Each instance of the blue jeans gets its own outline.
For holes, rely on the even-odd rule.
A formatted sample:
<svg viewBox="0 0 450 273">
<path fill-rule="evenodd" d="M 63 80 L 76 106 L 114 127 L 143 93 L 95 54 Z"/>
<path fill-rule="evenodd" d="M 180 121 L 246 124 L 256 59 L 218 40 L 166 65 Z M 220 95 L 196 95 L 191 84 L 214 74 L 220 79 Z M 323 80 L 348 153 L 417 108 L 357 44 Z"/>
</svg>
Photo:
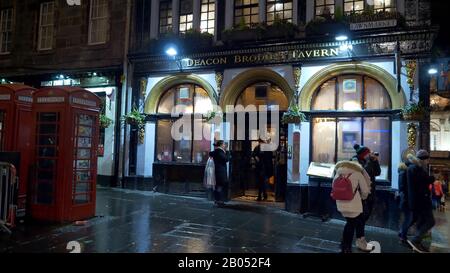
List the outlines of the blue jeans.
<svg viewBox="0 0 450 273">
<path fill-rule="evenodd" d="M 415 221 L 413 216 L 413 212 L 411 210 L 407 209 L 403 209 L 402 211 L 404 215 L 404 219 L 399 233 L 399 237 L 402 239 L 406 240 L 407 238 L 408 231 L 413 225 Z"/>
</svg>

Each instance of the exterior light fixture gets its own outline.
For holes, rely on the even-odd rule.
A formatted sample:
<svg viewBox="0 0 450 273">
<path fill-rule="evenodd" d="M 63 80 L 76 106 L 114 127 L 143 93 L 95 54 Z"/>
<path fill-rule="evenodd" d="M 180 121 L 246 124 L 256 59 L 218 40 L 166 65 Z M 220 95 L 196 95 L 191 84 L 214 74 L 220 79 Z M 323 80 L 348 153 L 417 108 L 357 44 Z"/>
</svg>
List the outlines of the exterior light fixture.
<svg viewBox="0 0 450 273">
<path fill-rule="evenodd" d="M 64 79 L 64 74 L 63 76 L 62 74 L 57 77 L 60 79 Z"/>
<path fill-rule="evenodd" d="M 97 73 L 95 72 L 92 74 L 95 78 L 97 75 Z"/>
<path fill-rule="evenodd" d="M 348 36 L 346 35 L 339 35 L 335 37 L 336 41 L 346 41 L 348 40 Z"/>
<path fill-rule="evenodd" d="M 178 56 L 178 54 L 177 50 L 173 47 L 169 47 L 166 51 L 166 54 L 171 57 L 175 57 L 177 54 Z"/>
<path fill-rule="evenodd" d="M 428 70 L 428 74 L 433 75 L 437 74 L 438 72 L 439 71 L 435 68 L 431 68 Z"/>
<path fill-rule="evenodd" d="M 350 44 L 344 44 L 342 45 L 338 48 L 342 51 L 351 51 L 353 50 L 353 46 Z"/>
</svg>

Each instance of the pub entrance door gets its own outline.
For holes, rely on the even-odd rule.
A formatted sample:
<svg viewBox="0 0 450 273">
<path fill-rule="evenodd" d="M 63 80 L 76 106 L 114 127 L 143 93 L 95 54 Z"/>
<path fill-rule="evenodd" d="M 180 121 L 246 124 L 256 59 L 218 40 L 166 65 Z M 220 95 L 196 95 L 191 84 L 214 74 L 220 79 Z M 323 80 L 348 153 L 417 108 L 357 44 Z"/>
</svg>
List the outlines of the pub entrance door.
<svg viewBox="0 0 450 273">
<path fill-rule="evenodd" d="M 246 113 L 246 132 L 244 140 L 232 140 L 230 149 L 232 155 L 230 167 L 230 182 L 231 198 L 234 199 L 249 201 L 256 201 L 259 189 L 258 182 L 258 172 L 256 168 L 256 163 L 252 155 L 255 148 L 258 144 L 258 138 L 250 138 L 248 130 L 249 126 L 249 115 Z M 287 127 L 279 122 L 279 129 L 271 128 L 270 113 L 266 113 L 269 115 L 267 127 L 273 141 L 275 141 L 274 134 L 279 134 L 277 142 L 278 146 L 276 150 L 272 152 L 272 167 L 273 179 L 266 181 L 265 186 L 268 197 L 266 201 L 271 202 L 284 202 L 287 182 Z M 283 115 L 280 112 L 280 117 Z"/>
</svg>

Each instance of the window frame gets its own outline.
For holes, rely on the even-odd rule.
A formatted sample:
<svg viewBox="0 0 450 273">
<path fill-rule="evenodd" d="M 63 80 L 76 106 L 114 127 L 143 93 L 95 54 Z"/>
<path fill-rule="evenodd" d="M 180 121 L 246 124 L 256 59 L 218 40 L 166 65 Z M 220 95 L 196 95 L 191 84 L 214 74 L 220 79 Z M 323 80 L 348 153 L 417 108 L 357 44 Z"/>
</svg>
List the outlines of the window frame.
<svg viewBox="0 0 450 273">
<path fill-rule="evenodd" d="M 184 34 L 190 30 L 194 29 L 194 9 L 193 11 L 194 0 L 179 0 L 179 32 L 180 34 Z M 190 1 L 192 10 L 191 11 L 190 13 L 183 13 L 181 12 L 182 8 L 182 3 L 185 1 Z M 182 20 L 181 21 L 182 16 L 185 16 L 186 18 L 185 22 L 181 22 Z M 189 15 L 193 16 L 191 21 L 189 21 Z M 185 26 L 185 30 L 181 31 L 182 26 Z M 191 28 L 188 28 L 189 23 L 191 26 Z"/>
<path fill-rule="evenodd" d="M 236 1 L 237 0 L 233 1 L 233 26 L 236 26 L 240 24 L 241 19 L 240 18 L 238 23 L 236 23 L 236 17 L 243 18 L 246 16 L 250 16 L 250 21 L 247 25 L 247 23 L 244 25 L 251 27 L 253 23 L 254 24 L 260 23 L 259 16 L 259 15 L 261 11 L 259 5 L 259 1 L 258 3 L 250 4 L 244 5 L 246 4 L 239 5 L 235 4 L 238 2 Z M 250 14 L 248 15 L 244 15 L 243 13 L 245 8 L 250 8 Z M 251 9 L 257 7 L 258 9 L 258 14 L 251 13 Z M 237 16 L 236 14 L 236 10 L 239 10 L 237 9 L 242 10 L 242 15 Z M 256 22 L 252 22 L 251 18 L 256 15 L 257 15 L 257 19 L 258 18 Z"/>
<path fill-rule="evenodd" d="M 368 4 L 367 5 L 366 0 L 344 0 L 343 6 L 344 10 L 344 14 L 348 15 L 351 14 L 356 13 L 360 13 L 364 12 L 365 9 Z M 362 2 L 363 4 L 363 5 L 362 9 L 358 10 L 355 10 L 355 2 Z M 346 11 L 345 9 L 345 5 L 349 3 L 352 3 L 352 10 L 350 11 Z"/>
<path fill-rule="evenodd" d="M 292 23 L 294 18 L 294 14 L 293 9 L 294 1 L 292 0 L 266 0 L 266 5 L 265 16 L 266 22 L 269 26 L 275 22 L 276 15 L 281 11 L 283 14 L 283 18 L 280 18 L 280 20 L 285 21 Z M 273 12 L 269 12 L 268 7 L 269 9 L 269 4 L 273 4 L 275 5 L 275 9 Z M 287 10 L 291 12 L 291 16 L 290 18 L 286 18 L 285 19 L 284 14 Z M 291 5 L 291 9 L 285 9 L 285 5 L 286 3 L 290 3 Z M 277 10 L 276 7 L 277 4 L 282 4 L 283 6 L 281 10 Z M 273 17 L 274 19 L 270 21 L 268 19 L 268 15 L 273 13 Z"/>
<path fill-rule="evenodd" d="M 172 163 L 190 165 L 196 165 L 200 164 L 204 165 L 207 163 L 199 163 L 195 162 L 194 155 L 194 138 L 191 134 L 190 147 L 190 161 L 188 162 L 175 160 L 175 145 L 176 141 L 172 138 L 171 153 L 172 161 L 164 161 L 158 160 L 158 122 L 162 120 L 163 121 L 169 121 L 172 123 L 184 117 L 185 114 L 181 113 L 176 117 L 172 117 L 172 113 L 158 113 L 160 104 L 162 100 L 168 92 L 173 92 L 174 89 L 179 91 L 179 87 L 184 85 L 188 85 L 193 88 L 192 101 L 192 113 L 186 115 L 190 115 L 191 129 L 192 135 L 194 132 L 193 130 L 197 116 L 198 117 L 203 115 L 195 112 L 195 103 L 197 95 L 196 89 L 200 88 L 207 92 L 207 90 L 202 86 L 198 84 L 194 83 L 182 83 L 176 85 L 169 88 L 161 94 L 158 100 L 157 107 L 157 113 L 153 115 L 155 122 L 155 145 L 154 162 L 159 163 L 166 164 L 170 164 Z M 173 97 L 174 107 L 176 104 L 177 96 L 175 94 Z M 208 94 L 208 98 L 213 102 Z M 210 139 L 210 144 L 212 141 Z"/>
<path fill-rule="evenodd" d="M 14 8 L 10 7 L 12 8 L 5 8 L 0 10 L 0 55 L 6 55 L 11 53 L 13 43 L 14 17 Z M 5 23 L 4 22 L 4 18 L 3 18 L 8 11 L 10 13 L 7 15 L 11 17 L 5 19 Z M 10 19 L 11 22 L 10 24 L 11 28 L 9 30 L 7 27 L 7 23 Z M 6 35 L 6 50 L 3 46 L 4 40 L 3 40 Z M 5 29 L 2 28 L 3 24 L 5 24 L 5 28 Z"/>
<path fill-rule="evenodd" d="M 213 35 L 215 35 L 216 30 L 216 26 L 215 24 L 216 20 L 217 2 L 216 0 L 203 0 L 201 1 L 200 10 L 200 31 L 209 33 Z M 210 19 L 209 14 L 209 13 L 214 12 L 214 19 Z M 202 29 L 202 22 L 206 22 L 206 29 Z M 206 14 L 207 19 L 206 20 L 202 20 L 202 14 Z M 214 9 L 212 12 L 209 8 L 212 3 L 214 5 Z M 203 6 L 207 6 L 206 10 L 204 13 L 203 9 Z M 209 26 L 212 21 L 212 27 L 209 27 Z M 212 28 L 212 33 L 208 30 L 211 30 Z M 207 1 L 204 4 L 203 1 Z"/>
<path fill-rule="evenodd" d="M 90 4 L 89 8 L 90 12 L 89 13 L 89 22 L 88 41 L 88 45 L 100 45 L 108 43 L 109 39 L 110 23 L 110 14 L 109 1 L 105 0 L 106 5 L 105 6 L 106 12 L 106 16 L 104 17 L 99 17 L 93 18 L 94 1 L 97 1 L 97 2 L 94 3 L 99 3 L 98 1 L 103 1 L 101 0 L 90 0 Z M 106 20 L 105 28 L 105 40 L 103 41 L 97 41 L 93 42 L 93 22 L 96 21 L 100 21 L 102 20 Z"/>
<path fill-rule="evenodd" d="M 326 1 L 328 0 L 323 0 L 324 2 L 324 4 L 322 5 L 317 5 L 317 0 L 314 0 L 314 18 L 320 17 L 324 15 L 322 14 L 317 14 L 317 8 L 323 8 L 333 6 L 333 12 L 331 13 L 331 17 L 334 18 L 335 14 L 336 4 L 336 0 L 333 0 L 333 4 L 327 4 Z"/>
<path fill-rule="evenodd" d="M 39 26 L 38 41 L 38 51 L 42 51 L 51 50 L 53 49 L 54 40 L 53 42 L 54 32 L 55 12 L 55 3 L 54 1 L 50 1 L 48 2 L 44 2 L 40 4 Z M 43 24 L 43 9 L 45 5 L 50 5 L 51 3 L 52 9 L 52 24 L 44 25 Z M 51 34 L 48 38 L 50 37 L 51 39 L 50 47 L 43 47 L 42 42 L 43 35 L 42 30 L 45 28 L 50 28 L 51 30 Z M 45 15 L 49 16 L 50 12 Z"/>
<path fill-rule="evenodd" d="M 309 129 L 310 136 L 309 147 L 309 163 L 313 163 L 314 151 L 314 141 L 313 137 L 314 131 L 314 126 L 311 122 L 317 118 L 330 118 L 335 119 L 335 146 L 333 162 L 337 163 L 339 147 L 342 143 L 339 140 L 339 134 L 338 136 L 340 118 L 361 118 L 361 131 L 359 143 L 364 146 L 364 139 L 365 133 L 364 124 L 366 119 L 371 118 L 387 118 L 389 121 L 389 137 L 388 141 L 389 145 L 389 154 L 387 159 L 388 165 L 388 170 L 387 179 L 389 180 L 378 179 L 376 183 L 387 183 L 392 184 L 392 138 L 393 140 L 392 122 L 395 118 L 396 112 L 392 107 L 392 99 L 387 91 L 385 86 L 383 85 L 376 79 L 367 75 L 354 73 L 345 73 L 347 74 L 342 74 L 323 80 L 319 87 L 316 90 L 311 98 L 311 109 L 317 96 L 320 92 L 323 84 L 333 79 L 335 80 L 335 101 L 334 99 L 335 110 L 312 110 L 308 113 L 311 125 Z M 337 110 L 339 107 L 338 101 L 339 81 L 337 78 L 350 75 L 361 76 L 362 80 L 361 84 L 362 88 L 361 93 L 361 104 L 362 110 L 358 111 L 353 111 Z M 365 105 L 364 103 L 366 95 L 365 78 L 369 78 L 377 82 L 382 86 L 389 97 L 391 109 L 365 109 Z"/>
<path fill-rule="evenodd" d="M 170 32 L 169 29 L 172 29 L 173 32 L 173 18 L 172 1 L 169 0 L 159 1 L 158 20 L 158 34 L 160 35 L 164 35 L 169 33 Z M 171 23 L 169 25 L 168 23 L 165 25 L 161 25 L 161 19 L 166 19 L 166 23 L 169 19 L 170 18 L 171 19 Z M 161 14 L 162 11 L 167 11 L 165 17 L 162 17 Z M 167 7 L 163 10 L 162 9 L 162 5 L 161 4 L 167 5 Z M 166 28 L 166 31 L 162 32 L 162 27 Z M 170 17 L 169 15 L 170 12 Z"/>
<path fill-rule="evenodd" d="M 389 12 L 395 12 L 397 11 L 397 7 L 396 2 L 395 0 L 391 0 L 391 4 L 390 6 L 386 6 L 386 0 L 382 0 L 383 2 L 383 7 L 381 8 L 376 8 L 375 5 L 375 0 L 373 5 L 374 11 L 375 13 L 380 12 L 386 12 L 386 9 L 390 9 L 391 11 Z"/>
</svg>

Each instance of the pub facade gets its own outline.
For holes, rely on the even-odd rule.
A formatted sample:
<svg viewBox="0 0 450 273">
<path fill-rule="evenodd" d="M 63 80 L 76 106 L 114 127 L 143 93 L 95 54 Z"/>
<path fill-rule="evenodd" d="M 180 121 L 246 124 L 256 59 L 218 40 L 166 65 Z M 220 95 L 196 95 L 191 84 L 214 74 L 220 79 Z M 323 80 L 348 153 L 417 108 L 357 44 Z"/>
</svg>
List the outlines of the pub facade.
<svg viewBox="0 0 450 273">
<path fill-rule="evenodd" d="M 131 49 L 128 56 L 132 73 L 130 108 L 135 108 L 147 117 L 143 126 L 130 125 L 124 160 L 127 179 L 122 180 L 126 187 L 142 187 L 168 193 L 204 196 L 203 171 L 214 140 L 225 140 L 232 155 L 229 165 L 229 195 L 231 199 L 254 200 L 256 196 L 255 167 L 250 154 L 261 135 L 252 133 L 250 128 L 264 130 L 275 145 L 273 156 L 275 179 L 268 184 L 269 200 L 292 212 L 310 212 L 337 217 L 335 206 L 329 196 L 333 167 L 338 161 L 350 159 L 355 153 L 354 144 L 361 144 L 380 154 L 382 173 L 378 178 L 377 205 L 373 224 L 396 229 L 398 214 L 395 198 L 398 187 L 397 168 L 408 152 L 429 146 L 429 121 L 408 120 L 401 115 L 402 109 L 411 104 L 429 101 L 428 60 L 437 30 L 429 23 L 429 1 L 387 0 L 359 1 L 335 0 L 242 0 L 199 0 L 135 1 Z M 188 118 L 191 131 L 200 126 L 204 133 L 200 139 L 188 135 L 176 140 L 171 136 L 178 120 Z M 283 114 L 298 108 L 306 117 L 294 123 L 282 123 Z M 235 129 L 242 111 L 247 130 L 239 137 Z M 232 114 L 227 112 L 227 106 L 236 109 Z M 252 120 L 252 111 L 258 112 L 257 118 Z M 175 106 L 181 106 L 181 110 L 173 111 Z"/>
</svg>

